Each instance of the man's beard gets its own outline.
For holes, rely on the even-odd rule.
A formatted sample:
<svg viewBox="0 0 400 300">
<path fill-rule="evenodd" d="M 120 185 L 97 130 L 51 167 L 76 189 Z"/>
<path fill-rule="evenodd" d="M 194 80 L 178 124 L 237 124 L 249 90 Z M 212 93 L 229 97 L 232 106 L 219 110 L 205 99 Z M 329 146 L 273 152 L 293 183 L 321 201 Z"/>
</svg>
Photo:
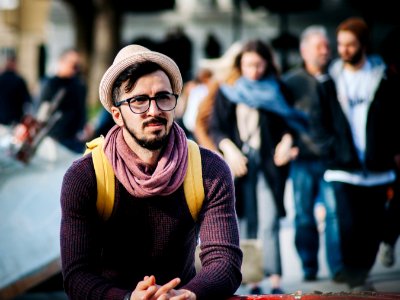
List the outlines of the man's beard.
<svg viewBox="0 0 400 300">
<path fill-rule="evenodd" d="M 356 52 L 349 58 L 343 61 L 350 64 L 354 66 L 357 66 L 361 61 L 363 57 L 364 52 L 362 47 L 360 47 L 357 52 Z"/>
<path fill-rule="evenodd" d="M 139 138 L 133 129 L 129 127 L 125 121 L 124 117 L 123 120 L 124 118 L 125 127 L 137 144 L 146 149 L 154 151 L 154 150 L 158 150 L 162 149 L 167 142 L 169 137 L 169 132 L 165 131 L 167 132 L 163 135 L 161 136 L 155 136 L 157 137 L 151 139 L 143 137 L 144 138 Z M 154 118 L 145 122 L 142 127 L 145 127 L 147 122 L 148 123 L 155 121 L 160 122 L 166 126 L 167 122 L 165 119 L 159 118 Z"/>
<path fill-rule="evenodd" d="M 131 131 L 128 127 L 127 129 L 128 131 L 136 142 L 138 144 L 142 147 L 146 149 L 154 151 L 154 150 L 158 150 L 162 149 L 167 142 L 168 138 L 168 134 L 162 135 L 164 136 L 157 137 L 154 139 L 149 139 L 143 138 L 141 139 L 136 136 L 133 131 Z"/>
</svg>

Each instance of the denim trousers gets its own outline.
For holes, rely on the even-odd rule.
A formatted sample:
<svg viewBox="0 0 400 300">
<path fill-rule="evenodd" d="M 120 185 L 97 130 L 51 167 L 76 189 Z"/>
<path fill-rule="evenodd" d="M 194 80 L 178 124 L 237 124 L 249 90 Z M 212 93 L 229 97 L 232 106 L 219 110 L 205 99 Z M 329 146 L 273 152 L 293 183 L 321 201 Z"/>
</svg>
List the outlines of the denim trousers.
<svg viewBox="0 0 400 300">
<path fill-rule="evenodd" d="M 280 230 L 280 221 L 274 198 L 272 191 L 267 182 L 263 173 L 259 172 L 258 175 L 257 187 L 258 221 L 258 238 L 261 240 L 263 248 L 263 268 L 265 276 L 276 275 L 282 275 L 282 270 L 280 248 L 279 232 Z"/>
<path fill-rule="evenodd" d="M 294 194 L 295 220 L 295 246 L 301 260 L 304 276 L 316 276 L 318 272 L 318 254 L 320 242 L 314 211 L 315 205 L 318 201 L 323 204 L 326 210 L 325 225 L 325 239 L 327 260 L 331 275 L 334 276 L 342 267 L 339 232 L 335 196 L 331 184 L 323 180 L 323 176 L 325 168 L 321 161 L 315 160 L 294 160 L 291 165 L 290 176 L 292 180 Z"/>
</svg>

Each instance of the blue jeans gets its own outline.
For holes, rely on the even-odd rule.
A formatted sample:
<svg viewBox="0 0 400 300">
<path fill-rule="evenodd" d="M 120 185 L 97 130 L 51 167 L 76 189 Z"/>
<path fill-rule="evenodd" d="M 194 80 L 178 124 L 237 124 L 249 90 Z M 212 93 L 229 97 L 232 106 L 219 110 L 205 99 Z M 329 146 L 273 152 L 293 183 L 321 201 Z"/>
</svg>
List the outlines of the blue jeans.
<svg viewBox="0 0 400 300">
<path fill-rule="evenodd" d="M 303 271 L 305 276 L 315 276 L 318 271 L 319 234 L 314 214 L 314 208 L 317 201 L 320 201 L 324 206 L 326 210 L 326 227 L 325 235 L 327 256 L 327 260 L 332 276 L 341 269 L 341 260 L 340 243 L 337 217 L 336 212 L 336 201 L 330 184 L 323 180 L 324 166 L 320 161 L 311 161 L 297 160 L 292 162 L 290 175 L 293 183 L 295 211 L 295 245 L 302 263 Z"/>
<path fill-rule="evenodd" d="M 282 271 L 279 234 L 280 228 L 279 217 L 272 191 L 265 178 L 264 174 L 260 172 L 258 173 L 257 190 L 258 220 L 258 239 L 262 240 L 263 252 L 263 269 L 265 276 L 276 275 L 282 275 Z"/>
<path fill-rule="evenodd" d="M 340 233 L 339 220 L 337 204 L 337 200 L 335 196 L 334 188 L 332 183 L 322 180 L 322 195 L 323 203 L 326 209 L 325 226 L 325 237 L 326 253 L 328 265 L 332 277 L 338 274 L 343 268 L 343 261 L 341 247 L 341 237 Z"/>
</svg>

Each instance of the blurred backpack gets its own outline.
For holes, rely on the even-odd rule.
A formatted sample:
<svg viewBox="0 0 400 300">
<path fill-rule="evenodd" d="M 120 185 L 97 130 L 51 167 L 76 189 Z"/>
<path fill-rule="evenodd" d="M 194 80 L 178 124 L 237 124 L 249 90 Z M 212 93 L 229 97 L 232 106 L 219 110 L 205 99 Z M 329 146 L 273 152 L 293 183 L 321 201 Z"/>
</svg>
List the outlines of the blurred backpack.
<svg viewBox="0 0 400 300">
<path fill-rule="evenodd" d="M 104 221 L 108 220 L 112 213 L 114 205 L 115 191 L 115 177 L 114 172 L 110 163 L 106 157 L 103 150 L 104 138 L 105 137 L 101 136 L 85 144 L 87 149 L 84 154 L 92 152 L 92 158 L 97 180 L 97 199 L 96 204 L 99 215 L 101 216 Z M 193 141 L 188 139 L 188 165 L 187 172 L 184 179 L 184 188 L 185 198 L 191 214 L 194 221 L 197 221 L 198 215 L 201 209 L 204 198 L 204 189 L 202 175 L 201 156 L 199 146 Z"/>
</svg>

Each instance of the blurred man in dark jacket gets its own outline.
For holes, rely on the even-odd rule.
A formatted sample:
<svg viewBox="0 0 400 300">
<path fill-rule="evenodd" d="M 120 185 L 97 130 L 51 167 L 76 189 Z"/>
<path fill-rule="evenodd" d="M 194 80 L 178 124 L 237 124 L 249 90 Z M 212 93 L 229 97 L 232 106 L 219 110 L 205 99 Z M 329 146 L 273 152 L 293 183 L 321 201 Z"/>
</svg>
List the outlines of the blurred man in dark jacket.
<svg viewBox="0 0 400 300">
<path fill-rule="evenodd" d="M 16 57 L 12 54 L 6 58 L 5 66 L 0 75 L 0 124 L 11 125 L 20 121 L 24 113 L 27 109 L 28 105 L 31 101 L 31 97 L 24 79 L 17 73 L 16 66 Z"/>
<path fill-rule="evenodd" d="M 68 49 L 63 52 L 59 59 L 56 74 L 45 81 L 43 85 L 40 100 L 41 103 L 47 101 L 51 102 L 61 95 L 61 99 L 56 111 L 61 112 L 61 117 L 50 131 L 49 135 L 53 138 L 72 151 L 80 153 L 84 151 L 84 142 L 80 141 L 79 137 L 86 123 L 86 86 L 79 76 L 80 66 L 80 55 L 75 49 Z"/>
<path fill-rule="evenodd" d="M 330 196 L 330 184 L 323 180 L 325 165 L 319 152 L 318 146 L 309 132 L 304 132 L 296 139 L 295 144 L 298 150 L 298 154 L 292 162 L 290 174 L 293 183 L 295 211 L 295 246 L 301 260 L 305 281 L 316 280 L 318 271 L 319 232 L 315 212 L 325 208 L 325 238 L 327 253 L 327 259 L 331 274 L 334 277 L 341 267 L 340 248 L 336 212 L 336 205 L 334 197 Z M 306 28 L 302 33 L 300 43 L 300 53 L 304 65 L 285 74 L 284 79 L 293 97 L 295 108 L 311 117 L 313 104 L 318 100 L 318 83 L 327 76 L 327 70 L 330 59 L 330 47 L 326 29 L 319 25 L 313 25 Z M 288 153 L 291 147 L 278 147 L 274 158 L 287 155 L 279 153 L 278 149 L 286 149 Z M 315 205 L 322 202 L 323 206 Z"/>
<path fill-rule="evenodd" d="M 321 97 L 316 109 L 314 119 L 317 138 L 323 150 L 328 165 L 323 178 L 332 183 L 337 205 L 344 268 L 341 277 L 355 291 L 374 289 L 367 281 L 368 274 L 373 266 L 383 234 L 383 226 L 385 219 L 385 207 L 388 196 L 388 190 L 396 180 L 395 163 L 395 156 L 400 153 L 400 144 L 393 131 L 400 126 L 399 122 L 398 79 L 391 75 L 380 57 L 367 55 L 367 47 L 369 43 L 369 31 L 366 22 L 359 18 L 348 18 L 337 27 L 337 48 L 340 58 L 332 63 L 329 72 L 331 78 L 322 82 Z"/>
</svg>

